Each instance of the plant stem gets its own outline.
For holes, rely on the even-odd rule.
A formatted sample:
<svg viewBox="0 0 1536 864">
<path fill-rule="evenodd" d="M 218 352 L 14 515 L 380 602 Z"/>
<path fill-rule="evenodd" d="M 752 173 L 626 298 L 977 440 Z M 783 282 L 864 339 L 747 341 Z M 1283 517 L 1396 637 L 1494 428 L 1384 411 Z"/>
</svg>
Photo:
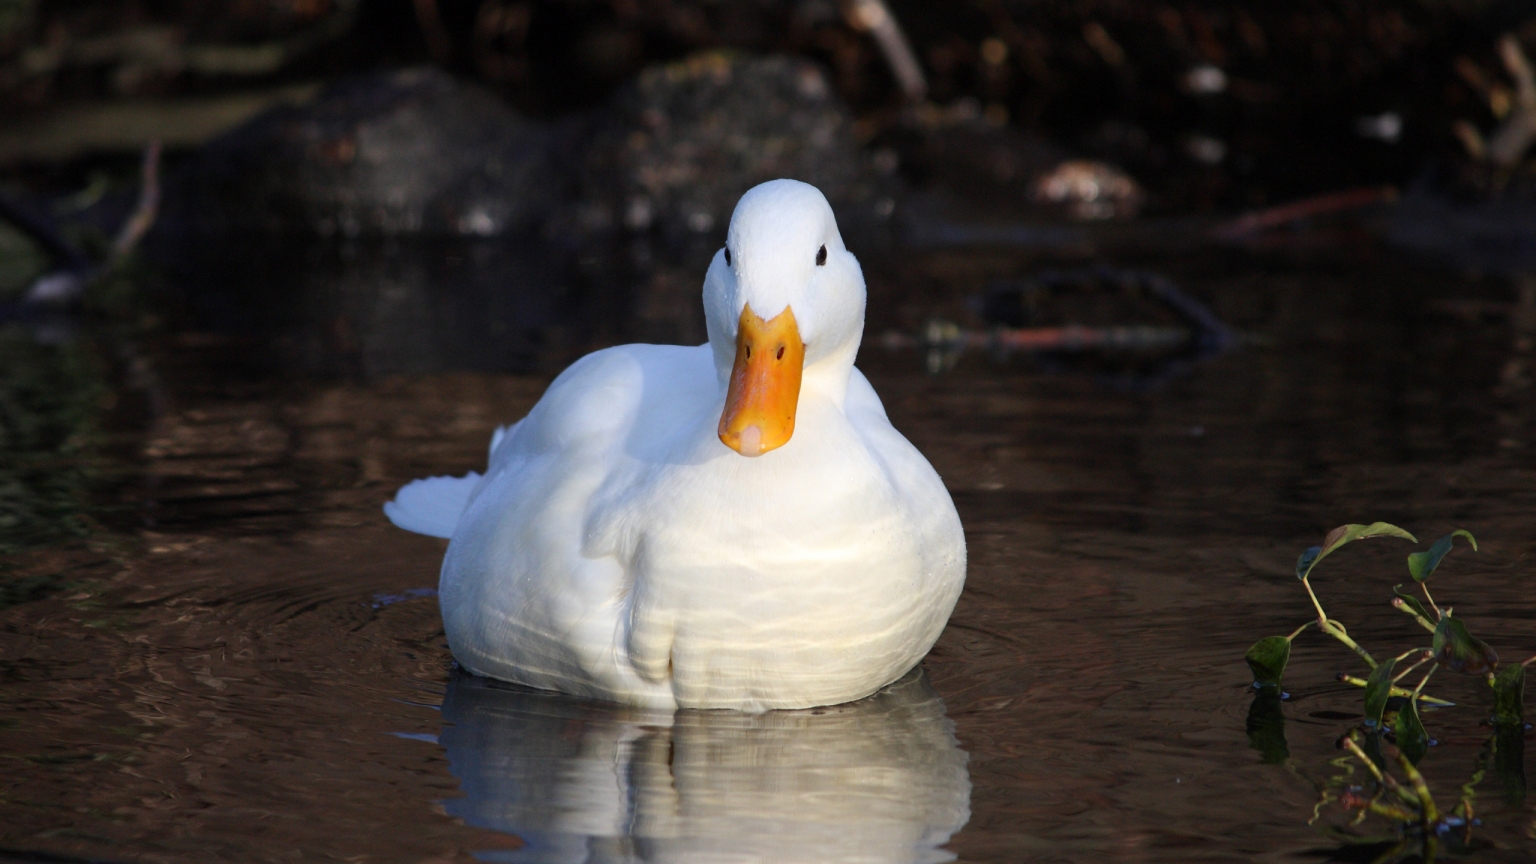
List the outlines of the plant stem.
<svg viewBox="0 0 1536 864">
<path fill-rule="evenodd" d="M 1395 598 L 1392 605 L 1396 608 L 1414 617 L 1422 627 L 1431 632 L 1435 631 L 1435 625 L 1406 604 L 1401 598 Z"/>
<path fill-rule="evenodd" d="M 1319 601 L 1309 582 L 1309 576 L 1301 580 L 1303 585 L 1307 592 L 1317 611 L 1318 615 L 1317 619 L 1320 625 L 1326 625 L 1327 617 L 1321 606 Z"/>
<path fill-rule="evenodd" d="M 1410 760 L 1399 751 L 1398 758 L 1399 765 L 1408 779 L 1420 804 L 1420 812 L 1421 824 L 1427 831 L 1430 825 L 1439 822 L 1440 818 L 1437 806 L 1431 794 L 1423 777 Z"/>
<path fill-rule="evenodd" d="M 1410 804 L 1419 804 L 1418 796 L 1403 788 L 1401 784 L 1392 776 L 1380 770 L 1358 745 L 1352 734 L 1342 740 L 1343 745 L 1365 765 L 1382 787 L 1392 792 L 1404 801 Z"/>
<path fill-rule="evenodd" d="M 1310 583 L 1309 578 L 1302 578 L 1302 583 L 1308 594 L 1318 614 L 1317 621 L 1321 630 L 1327 633 L 1349 647 L 1365 660 L 1372 670 L 1378 665 L 1372 656 L 1351 639 L 1343 625 L 1338 622 L 1328 619 Z"/>
<path fill-rule="evenodd" d="M 1437 663 L 1431 666 L 1414 690 L 1412 692 L 1412 698 L 1418 700 L 1422 691 L 1430 678 L 1438 668 L 1439 664 Z"/>
<path fill-rule="evenodd" d="M 1299 627 L 1286 638 L 1293 639 L 1306 629 L 1317 622 L 1309 621 Z"/>
<path fill-rule="evenodd" d="M 1427 588 L 1427 582 L 1421 582 L 1420 585 L 1422 591 L 1432 610 L 1436 613 L 1437 617 L 1444 617 L 1444 613 L 1440 609 L 1430 595 Z"/>
<path fill-rule="evenodd" d="M 1378 665 L 1372 656 L 1352 639 L 1348 635 L 1343 625 L 1337 621 L 1325 620 L 1320 623 L 1320 629 L 1327 633 L 1350 648 L 1362 658 L 1373 670 Z"/>
<path fill-rule="evenodd" d="M 1456 703 L 1428 696 L 1421 695 L 1415 698 L 1422 704 L 1440 707 L 1453 707 Z M 1348 675 L 1339 675 L 1338 681 L 1364 688 L 1368 682 L 1364 679 Z M 1407 698 L 1414 696 L 1414 692 L 1402 687 L 1394 686 L 1390 688 L 1390 695 Z"/>
<path fill-rule="evenodd" d="M 1413 649 L 1422 653 L 1422 655 L 1420 659 L 1393 677 L 1393 684 L 1405 677 L 1424 663 L 1432 658 L 1432 653 L 1421 649 Z M 1402 659 L 1415 651 L 1410 651 L 1400 655 L 1398 659 Z"/>
<path fill-rule="evenodd" d="M 1352 734 L 1342 740 L 1342 744 L 1362 762 L 1379 783 L 1386 785 L 1387 779 L 1383 773 L 1356 743 Z"/>
<path fill-rule="evenodd" d="M 1396 822 L 1405 823 L 1410 823 L 1416 820 L 1416 815 L 1404 809 L 1377 801 L 1372 801 L 1368 806 L 1369 811 Z"/>
</svg>

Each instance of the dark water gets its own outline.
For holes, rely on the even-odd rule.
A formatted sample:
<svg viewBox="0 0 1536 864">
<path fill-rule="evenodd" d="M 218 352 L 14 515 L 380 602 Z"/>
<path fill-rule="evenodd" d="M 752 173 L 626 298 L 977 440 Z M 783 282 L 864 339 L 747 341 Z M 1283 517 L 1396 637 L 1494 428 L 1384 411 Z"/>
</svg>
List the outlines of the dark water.
<svg viewBox="0 0 1536 864">
<path fill-rule="evenodd" d="M 1532 356 L 1505 308 L 1517 291 L 1509 282 L 1444 273 L 1379 251 L 1306 257 L 1205 252 L 1137 262 L 1173 277 L 1251 340 L 1150 390 L 1103 373 L 966 355 L 951 373 L 929 377 L 915 353 L 885 353 L 874 337 L 937 313 L 957 316 L 988 280 L 1026 275 L 1038 263 L 1007 252 L 935 252 L 868 266 L 873 298 L 864 367 L 900 428 L 946 478 L 967 529 L 972 567 L 953 621 L 920 672 L 862 704 L 752 716 L 721 712 L 648 713 L 490 685 L 453 673 L 431 590 L 445 543 L 392 529 L 378 507 L 406 479 L 481 467 L 490 430 L 523 414 L 549 377 L 447 372 L 339 381 L 250 373 L 228 336 L 168 336 L 142 348 L 165 393 L 162 415 L 133 387 L 119 387 L 93 453 L 118 465 L 94 534 L 11 554 L 0 580 L 0 859 L 34 853 L 122 861 L 944 861 L 1370 861 L 1387 847 L 1352 849 L 1327 831 L 1349 822 L 1337 803 L 1313 811 L 1323 785 L 1346 769 L 1333 742 L 1360 717 L 1360 692 L 1333 677 L 1365 668 L 1342 647 L 1311 631 L 1297 638 L 1283 706 L 1255 706 L 1242 652 L 1258 637 L 1286 633 L 1309 618 L 1309 603 L 1291 571 L 1297 554 L 1338 523 L 1389 520 L 1431 540 L 1458 526 L 1475 532 L 1483 550 L 1456 549 L 1435 577 L 1436 595 L 1508 660 L 1536 654 L 1536 391 L 1523 386 Z M 1327 610 L 1380 658 L 1429 641 L 1388 603 L 1409 544 L 1380 539 L 1347 547 L 1320 566 L 1315 580 Z M 1462 704 L 1425 716 L 1436 743 L 1421 764 L 1443 808 L 1455 804 L 1490 734 L 1486 686 L 1441 670 L 1427 690 Z M 1525 759 L 1514 736 L 1476 788 L 1473 861 L 1518 862 L 1536 857 L 1536 807 L 1522 797 Z M 1392 834 L 1394 826 L 1372 817 L 1356 833 Z"/>
</svg>

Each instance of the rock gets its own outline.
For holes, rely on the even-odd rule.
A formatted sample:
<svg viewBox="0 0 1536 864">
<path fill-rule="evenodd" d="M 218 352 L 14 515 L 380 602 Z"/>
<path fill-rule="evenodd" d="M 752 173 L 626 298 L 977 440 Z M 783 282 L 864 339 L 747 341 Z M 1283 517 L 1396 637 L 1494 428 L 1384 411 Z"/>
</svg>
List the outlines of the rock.
<svg viewBox="0 0 1536 864">
<path fill-rule="evenodd" d="M 832 204 L 845 240 L 860 254 L 869 254 L 887 244 L 897 193 L 894 162 L 866 153 L 855 138 L 851 113 L 832 91 L 823 69 L 808 60 L 780 55 L 757 56 L 726 52 L 705 52 L 674 63 L 648 68 L 616 95 L 598 123 L 583 156 L 576 185 L 580 195 L 563 216 L 561 234 L 582 238 L 581 268 L 588 283 L 626 285 L 624 334 L 643 341 L 698 343 L 706 338 L 698 291 L 703 271 L 721 245 L 737 200 L 747 189 L 767 180 L 789 177 L 817 185 Z"/>
<path fill-rule="evenodd" d="M 196 221 L 192 232 L 201 235 L 249 232 L 335 236 L 438 234 L 486 237 L 531 230 L 559 236 L 561 247 L 577 248 L 596 238 L 650 233 L 663 238 L 722 235 L 738 196 L 764 180 L 791 176 L 819 186 L 848 223 L 880 222 L 894 209 L 893 165 L 882 171 L 853 138 L 853 120 L 818 65 L 799 58 L 710 52 L 646 70 L 599 112 L 551 124 L 524 119 L 487 90 L 428 67 L 358 77 L 329 86 L 307 104 L 273 109 L 212 143 L 180 178 L 167 211 Z"/>
<path fill-rule="evenodd" d="M 349 79 L 327 87 L 309 103 L 270 110 L 210 144 L 194 165 L 177 180 L 168 211 L 193 222 L 186 227 L 195 235 L 213 235 L 249 232 L 327 236 L 438 234 L 488 237 L 536 226 L 561 197 L 560 172 L 551 166 L 556 156 L 551 128 L 520 117 L 489 91 L 428 66 Z"/>
<path fill-rule="evenodd" d="M 580 180 L 581 198 L 577 219 L 586 229 L 654 234 L 673 241 L 691 234 L 721 238 L 739 196 L 758 183 L 787 176 L 819 187 L 833 205 L 845 230 L 883 221 L 894 209 L 894 172 L 881 169 L 855 140 L 850 110 L 834 95 L 823 69 L 808 60 L 780 55 L 756 56 L 725 52 L 705 52 L 674 63 L 649 68 L 615 97 L 607 120 L 587 151 Z"/>
<path fill-rule="evenodd" d="M 699 342 L 705 337 L 698 287 L 741 193 L 764 180 L 790 176 L 819 186 L 836 208 L 844 234 L 861 253 L 870 251 L 896 205 L 894 167 L 864 152 L 854 137 L 852 117 L 815 63 L 792 57 L 709 53 L 646 70 L 601 110 L 552 123 L 523 119 L 486 90 L 427 68 L 366 76 L 329 86 L 307 105 L 272 110 L 208 146 L 170 189 L 158 247 L 201 320 L 224 322 L 220 328 L 264 333 L 283 365 L 376 373 L 444 368 L 520 368 L 603 342 L 633 340 Z"/>
</svg>

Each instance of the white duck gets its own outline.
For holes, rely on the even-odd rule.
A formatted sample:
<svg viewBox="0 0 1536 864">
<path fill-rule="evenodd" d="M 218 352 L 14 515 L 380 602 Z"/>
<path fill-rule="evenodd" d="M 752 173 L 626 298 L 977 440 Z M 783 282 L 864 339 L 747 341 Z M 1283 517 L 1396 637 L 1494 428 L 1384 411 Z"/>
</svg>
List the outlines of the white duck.
<svg viewBox="0 0 1536 864">
<path fill-rule="evenodd" d="M 967 561 L 961 523 L 945 487 L 926 459 L 890 425 L 876 392 L 853 365 L 862 334 L 866 295 L 859 263 L 845 248 L 829 205 L 815 186 L 781 179 L 754 187 L 737 203 L 724 248 L 712 259 L 703 289 L 709 343 L 702 346 L 625 345 L 589 354 L 560 375 L 525 419 L 493 436 L 487 474 L 417 480 L 402 489 L 384 511 L 400 528 L 450 539 L 438 592 L 448 640 L 457 662 L 474 673 L 537 687 L 654 708 L 730 708 L 748 711 L 836 704 L 866 697 L 912 668 L 935 643 L 961 591 Z"/>
</svg>

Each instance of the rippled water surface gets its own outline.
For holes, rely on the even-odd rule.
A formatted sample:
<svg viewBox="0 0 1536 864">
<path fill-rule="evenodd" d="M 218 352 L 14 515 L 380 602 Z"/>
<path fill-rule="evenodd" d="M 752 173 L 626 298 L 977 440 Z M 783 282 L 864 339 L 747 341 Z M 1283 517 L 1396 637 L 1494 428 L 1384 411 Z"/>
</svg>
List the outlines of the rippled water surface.
<svg viewBox="0 0 1536 864">
<path fill-rule="evenodd" d="M 246 348 L 225 336 L 171 335 L 141 349 L 163 383 L 163 413 L 125 384 L 96 459 L 113 465 L 95 533 L 11 554 L 0 585 L 0 859 L 162 861 L 947 861 L 1369 861 L 1385 847 L 1350 849 L 1324 829 L 1348 821 L 1334 804 L 1308 825 L 1339 736 L 1360 718 L 1360 692 L 1333 677 L 1364 668 L 1340 646 L 1310 631 L 1297 639 L 1280 722 L 1254 700 L 1242 654 L 1257 637 L 1286 633 L 1307 619 L 1310 605 L 1291 571 L 1298 552 L 1342 522 L 1394 521 L 1428 541 L 1458 526 L 1475 532 L 1483 551 L 1456 550 L 1436 577 L 1436 595 L 1509 660 L 1536 653 L 1536 391 L 1522 386 L 1531 352 L 1505 314 L 1450 314 L 1447 299 L 1511 300 L 1514 287 L 1372 256 L 1307 259 L 1200 254 L 1140 262 L 1175 279 L 1249 337 L 1244 346 L 1150 388 L 1092 371 L 966 355 L 953 371 L 930 377 L 916 353 L 886 353 L 877 334 L 959 310 L 988 279 L 1029 273 L 1016 256 L 950 252 L 870 267 L 870 332 L 861 361 L 898 427 L 929 457 L 952 491 L 967 530 L 971 563 L 966 590 L 944 635 L 920 671 L 865 702 L 797 713 L 641 712 L 490 684 L 453 672 L 432 590 L 445 543 L 392 529 L 378 508 L 406 479 L 480 468 L 491 429 L 524 414 L 549 376 L 444 373 L 338 381 L 251 373 L 238 362 Z M 1380 657 L 1427 642 L 1427 635 L 1387 604 L 1409 546 L 1382 539 L 1349 547 L 1320 566 L 1315 580 L 1327 609 Z M 1442 670 L 1428 689 L 1463 704 L 1425 717 L 1436 743 L 1422 764 L 1444 807 L 1456 800 L 1490 734 L 1485 686 Z M 1536 809 L 1520 795 L 1522 753 L 1505 756 L 1477 787 L 1474 861 L 1529 861 L 1536 853 Z"/>
</svg>

